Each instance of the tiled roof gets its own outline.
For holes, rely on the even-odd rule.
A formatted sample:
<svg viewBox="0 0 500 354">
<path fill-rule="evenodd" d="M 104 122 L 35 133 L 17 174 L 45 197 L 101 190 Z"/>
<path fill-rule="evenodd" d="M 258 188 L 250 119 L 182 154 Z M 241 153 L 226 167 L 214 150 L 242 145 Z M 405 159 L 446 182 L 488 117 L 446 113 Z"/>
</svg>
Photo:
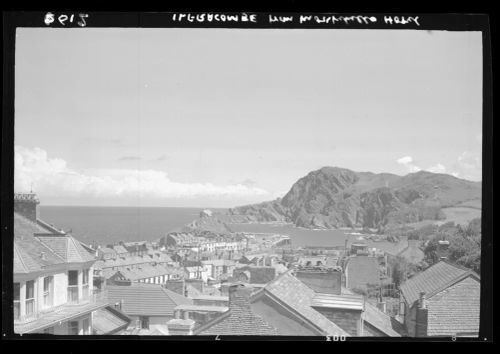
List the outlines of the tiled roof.
<svg viewBox="0 0 500 354">
<path fill-rule="evenodd" d="M 428 268 L 424 271 L 407 280 L 400 288 L 405 299 L 408 304 L 412 305 L 415 301 L 419 299 L 420 293 L 425 291 L 427 300 L 428 299 L 437 292 L 442 290 L 469 275 L 473 275 L 478 278 L 477 274 L 471 271 L 445 261 L 441 261 Z"/>
<path fill-rule="evenodd" d="M 398 253 L 398 256 L 400 256 L 404 258 L 411 263 L 416 264 L 422 261 L 423 261 L 425 256 L 423 251 L 419 248 L 419 245 L 417 240 L 410 240 L 407 247 Z"/>
<path fill-rule="evenodd" d="M 102 252 L 104 254 L 116 254 L 116 251 L 114 249 L 107 247 L 103 247 L 99 249 L 99 252 Z"/>
<path fill-rule="evenodd" d="M 363 256 L 356 256 L 348 259 L 346 267 L 346 277 L 347 287 L 353 289 L 366 287 L 367 284 L 380 284 L 380 274 L 378 262 L 375 257 Z"/>
<path fill-rule="evenodd" d="M 92 323 L 92 328 L 96 335 L 106 335 L 115 334 L 120 330 L 126 328 L 130 322 L 129 318 L 123 314 L 118 315 L 117 310 L 107 307 L 96 310 L 93 314 Z"/>
<path fill-rule="evenodd" d="M 15 245 L 17 246 L 18 252 L 14 253 L 14 261 L 19 265 L 24 264 L 24 267 L 17 270 L 25 270 L 34 271 L 50 265 L 61 264 L 66 262 L 62 258 L 34 237 L 21 239 L 16 237 L 15 240 Z"/>
<path fill-rule="evenodd" d="M 71 236 L 65 235 L 67 236 L 39 236 L 38 239 L 44 244 L 50 248 L 67 262 L 85 262 L 94 261 L 95 257 L 85 250 L 81 244 Z"/>
<path fill-rule="evenodd" d="M 241 294 L 235 293 L 229 304 L 229 311 L 215 319 L 214 321 L 202 326 L 196 333 L 199 335 L 258 335 L 262 336 L 267 335 L 278 335 L 278 330 L 268 323 L 260 316 L 256 314 L 251 310 L 248 298 Z"/>
<path fill-rule="evenodd" d="M 460 335 L 460 333 L 477 334 L 479 331 L 480 307 L 480 283 L 473 277 L 469 276 L 433 296 L 428 301 L 428 320 L 427 335 L 432 336 L 443 336 Z"/>
<path fill-rule="evenodd" d="M 366 322 L 380 331 L 384 333 L 388 336 L 395 337 L 399 337 L 402 335 L 396 331 L 393 327 L 394 321 L 388 315 L 381 311 L 375 306 L 369 303 L 370 302 L 365 302 L 364 321 Z"/>
<path fill-rule="evenodd" d="M 315 291 L 310 288 L 295 277 L 289 271 L 281 275 L 265 286 L 264 291 L 270 294 L 291 309 L 296 312 L 325 335 L 342 335 L 349 336 L 346 332 L 311 307 L 313 300 L 316 295 Z"/>
<path fill-rule="evenodd" d="M 70 262 L 82 262 L 93 261 L 95 258 L 87 251 L 83 247 L 80 242 L 68 235 L 59 233 L 59 235 L 46 228 L 42 227 L 45 223 L 41 222 L 36 223 L 17 213 L 14 213 L 14 230 L 15 242 L 14 265 L 15 265 L 14 272 L 18 272 L 24 273 L 34 271 L 50 265 L 59 264 Z"/>
<path fill-rule="evenodd" d="M 186 287 L 187 296 L 190 298 L 196 297 L 197 296 L 203 293 L 200 292 L 200 291 L 191 285 L 189 284 L 187 284 Z"/>
<path fill-rule="evenodd" d="M 159 252 L 159 255 L 156 253 L 150 255 L 146 254 L 141 256 L 133 256 L 125 255 L 119 256 L 114 259 L 102 259 L 102 268 L 108 268 L 126 266 L 141 264 L 154 263 L 154 262 L 163 263 L 173 263 L 172 259 L 166 254 Z"/>
<path fill-rule="evenodd" d="M 34 272 L 38 271 L 42 269 L 40 265 L 24 250 L 22 246 L 18 245 L 18 241 L 14 239 L 14 274 L 27 273 Z"/>
<path fill-rule="evenodd" d="M 159 316 L 168 316 L 173 317 L 174 313 L 174 308 L 179 305 L 193 303 L 190 299 L 155 284 L 136 284 L 128 286 L 107 286 L 108 296 L 110 303 L 116 303 L 123 299 L 122 312 L 128 315 Z"/>
<path fill-rule="evenodd" d="M 115 245 L 113 248 L 117 254 L 127 253 L 129 252 L 125 249 L 126 248 L 120 245 Z"/>
<path fill-rule="evenodd" d="M 14 233 L 15 237 L 20 238 L 33 238 L 34 234 L 43 234 L 52 233 L 48 229 L 44 228 L 37 223 L 35 223 L 24 216 L 14 211 Z"/>
<path fill-rule="evenodd" d="M 154 266 L 146 264 L 135 267 L 121 267 L 119 270 L 122 275 L 127 279 L 132 280 L 136 280 L 155 277 L 158 276 L 183 273 L 182 271 L 159 265 Z M 107 267 L 103 272 L 103 276 L 109 275 L 113 275 L 116 271 L 111 271 Z"/>
</svg>

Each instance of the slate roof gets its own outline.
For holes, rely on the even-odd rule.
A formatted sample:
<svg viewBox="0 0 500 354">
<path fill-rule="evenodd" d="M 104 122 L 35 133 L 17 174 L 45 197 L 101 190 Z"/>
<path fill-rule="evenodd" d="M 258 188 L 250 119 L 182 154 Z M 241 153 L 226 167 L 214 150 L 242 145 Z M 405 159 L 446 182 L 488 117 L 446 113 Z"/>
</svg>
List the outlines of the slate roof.
<svg viewBox="0 0 500 354">
<path fill-rule="evenodd" d="M 381 311 L 375 306 L 369 303 L 370 302 L 365 302 L 364 321 L 366 322 L 380 331 L 391 337 L 399 337 L 402 335 L 396 331 L 393 327 L 394 321 L 388 315 Z"/>
<path fill-rule="evenodd" d="M 50 248 L 61 257 L 64 261 L 69 263 L 78 262 L 85 262 L 94 261 L 96 258 L 83 248 L 79 241 L 75 240 L 72 236 L 64 235 L 66 236 L 39 236 L 38 239 L 45 245 Z"/>
<path fill-rule="evenodd" d="M 473 276 L 469 276 L 431 297 L 428 301 L 428 319 L 427 336 L 447 336 L 458 335 L 465 333 L 472 335 L 479 333 L 480 305 L 480 283 Z"/>
<path fill-rule="evenodd" d="M 47 229 L 42 226 L 46 223 L 40 222 L 36 223 L 32 221 L 20 214 L 15 212 L 14 215 L 14 273 L 28 273 L 38 271 L 47 266 L 71 262 L 85 262 L 96 260 L 89 252 L 87 252 L 79 242 L 69 235 L 61 233 L 54 233 L 52 229 Z"/>
<path fill-rule="evenodd" d="M 105 307 L 97 310 L 92 314 L 92 328 L 96 335 L 106 335 L 115 334 L 119 331 L 126 328 L 130 323 L 130 318 L 123 314 L 118 312 L 118 310 L 109 307 Z"/>
<path fill-rule="evenodd" d="M 339 335 L 349 336 L 346 332 L 317 311 L 311 307 L 313 300 L 316 295 L 315 291 L 310 288 L 294 276 L 289 271 L 282 274 L 273 281 L 269 283 L 264 287 L 264 291 L 270 294 L 276 299 L 286 305 L 291 310 L 296 312 L 310 323 L 325 335 Z"/>
<path fill-rule="evenodd" d="M 124 267 L 134 265 L 152 263 L 156 262 L 161 263 L 173 263 L 172 259 L 167 254 L 160 252 L 156 252 L 151 254 L 145 254 L 141 256 L 136 255 L 132 256 L 126 255 L 118 256 L 114 259 L 103 259 L 99 261 L 101 269 L 116 267 Z"/>
<path fill-rule="evenodd" d="M 66 263 L 62 258 L 34 237 L 28 238 L 19 238 L 15 237 L 14 242 L 15 247 L 14 258 L 14 273 L 20 272 L 21 273 L 28 273 L 40 270 L 44 267 L 52 265 Z"/>
<path fill-rule="evenodd" d="M 425 255 L 423 251 L 419 248 L 418 241 L 416 240 L 409 240 L 408 242 L 408 246 L 397 254 L 400 256 L 404 258 L 411 263 L 416 264 L 424 260 Z"/>
<path fill-rule="evenodd" d="M 347 287 L 352 289 L 366 287 L 367 284 L 380 284 L 380 274 L 378 262 L 375 257 L 363 256 L 356 256 L 348 259 L 346 267 L 346 283 Z"/>
<path fill-rule="evenodd" d="M 115 274 L 118 270 L 126 279 L 134 281 L 136 280 L 150 278 L 158 276 L 176 274 L 182 274 L 182 270 L 165 267 L 158 265 L 154 266 L 146 264 L 136 267 L 123 267 L 117 270 L 113 270 L 109 268 L 104 269 L 102 274 L 106 278 L 108 278 Z"/>
<path fill-rule="evenodd" d="M 52 233 L 51 231 L 43 227 L 39 224 L 34 222 L 22 215 L 14 211 L 14 233 L 15 237 L 20 238 L 33 238 L 35 234 L 45 234 Z"/>
<path fill-rule="evenodd" d="M 145 284 L 138 283 L 128 286 L 107 286 L 108 296 L 109 302 L 114 304 L 123 299 L 122 312 L 128 315 L 157 316 L 162 316 L 173 317 L 174 313 L 174 308 L 179 305 L 186 304 L 192 304 L 192 300 L 156 284 Z"/>
<path fill-rule="evenodd" d="M 470 275 L 475 276 L 479 281 L 479 276 L 472 271 L 450 263 L 446 261 L 440 261 L 418 274 L 407 280 L 400 288 L 403 295 L 407 303 L 411 305 L 418 300 L 421 292 L 425 292 L 427 300 L 436 293 L 447 288 L 448 287 Z"/>
<path fill-rule="evenodd" d="M 231 298 L 229 305 L 229 311 L 203 326 L 199 328 L 196 332 L 197 335 L 238 335 L 242 336 L 247 335 L 258 335 L 262 336 L 267 335 L 278 335 L 278 330 L 268 323 L 260 316 L 256 314 L 251 310 L 248 298 L 236 292 Z"/>
<path fill-rule="evenodd" d="M 112 249 L 114 249 L 116 253 L 120 255 L 121 254 L 128 253 L 128 250 L 124 247 L 120 245 L 116 245 L 112 247 L 114 248 Z"/>
<path fill-rule="evenodd" d="M 24 273 L 28 273 L 40 271 L 42 269 L 40 265 L 20 246 L 16 240 L 14 242 L 14 274 Z"/>
</svg>

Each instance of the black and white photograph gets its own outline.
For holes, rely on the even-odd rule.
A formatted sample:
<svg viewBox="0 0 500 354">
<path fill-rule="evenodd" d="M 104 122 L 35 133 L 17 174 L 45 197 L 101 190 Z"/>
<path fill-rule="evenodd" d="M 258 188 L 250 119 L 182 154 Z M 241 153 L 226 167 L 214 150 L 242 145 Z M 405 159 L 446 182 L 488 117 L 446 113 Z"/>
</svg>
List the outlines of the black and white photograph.
<svg viewBox="0 0 500 354">
<path fill-rule="evenodd" d="M 425 29 L 425 15 L 409 16 L 246 13 L 164 13 L 168 26 L 93 26 L 93 13 L 42 12 L 34 25 L 15 27 L 12 103 L 12 188 L 1 194 L 10 200 L 11 234 L 1 235 L 11 241 L 12 253 L 2 261 L 10 264 L 9 299 L 13 336 L 58 338 L 64 336 L 177 338 L 182 335 L 217 340 L 236 336 L 244 338 L 285 337 L 346 341 L 353 337 L 397 339 L 490 340 L 482 334 L 483 299 L 484 249 L 484 191 L 485 116 L 492 108 L 486 106 L 485 36 L 481 29 Z M 459 24 L 476 15 L 447 15 Z M 268 26 L 250 28 L 264 17 Z"/>
</svg>

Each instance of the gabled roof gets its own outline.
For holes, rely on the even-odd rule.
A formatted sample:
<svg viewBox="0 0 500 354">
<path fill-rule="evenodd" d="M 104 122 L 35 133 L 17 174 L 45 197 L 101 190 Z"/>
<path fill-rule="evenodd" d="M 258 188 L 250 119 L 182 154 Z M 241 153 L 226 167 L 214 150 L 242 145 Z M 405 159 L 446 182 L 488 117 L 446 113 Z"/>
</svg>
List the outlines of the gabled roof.
<svg viewBox="0 0 500 354">
<path fill-rule="evenodd" d="M 120 311 L 110 306 L 103 308 L 99 309 L 93 312 L 92 317 L 92 328 L 96 335 L 108 335 L 115 334 L 120 331 L 126 329 L 132 320 Z"/>
<path fill-rule="evenodd" d="M 450 286 L 467 277 L 471 276 L 479 280 L 479 276 L 471 270 L 459 266 L 445 261 L 439 261 L 424 271 L 407 280 L 400 288 L 403 295 L 407 303 L 411 305 L 418 300 L 421 292 L 425 292 L 426 299 L 428 299 L 438 292 L 443 290 Z"/>
<path fill-rule="evenodd" d="M 120 245 L 116 245 L 114 246 L 113 247 L 113 248 L 117 254 L 119 254 L 128 253 L 127 249 L 124 247 Z"/>
<path fill-rule="evenodd" d="M 468 334 L 469 335 L 478 335 L 479 331 L 480 311 L 480 284 L 474 277 L 469 276 L 443 290 L 432 297 L 428 302 L 428 315 L 427 336 L 447 336 Z"/>
<path fill-rule="evenodd" d="M 228 311 L 210 322 L 200 327 L 196 332 L 197 335 L 261 335 L 259 336 L 268 335 L 278 335 L 278 331 L 261 317 L 253 312 L 249 305 L 248 298 L 241 294 L 235 293 L 230 302 Z"/>
<path fill-rule="evenodd" d="M 107 286 L 108 296 L 109 302 L 114 304 L 123 300 L 121 311 L 128 315 L 147 316 L 168 316 L 173 317 L 174 313 L 174 308 L 179 305 L 186 304 L 192 304 L 192 300 L 185 297 L 156 284 L 143 284 L 138 283 L 128 286 Z"/>
<path fill-rule="evenodd" d="M 374 327 L 388 336 L 395 337 L 399 337 L 402 335 L 396 331 L 393 326 L 394 326 L 395 320 L 391 319 L 391 317 L 381 311 L 375 306 L 369 303 L 370 302 L 365 302 L 364 319 L 365 322 Z"/>
<path fill-rule="evenodd" d="M 263 290 L 266 293 L 271 295 L 271 297 L 285 305 L 291 311 L 295 312 L 325 335 L 339 335 L 349 336 L 346 332 L 317 311 L 312 308 L 313 300 L 316 295 L 315 291 L 310 288 L 294 276 L 288 271 L 266 285 Z"/>
<path fill-rule="evenodd" d="M 83 248 L 79 241 L 66 234 L 58 233 L 51 229 L 44 227 L 45 223 L 39 221 L 36 223 L 32 221 L 20 214 L 15 212 L 14 215 L 14 238 L 15 242 L 14 263 L 14 273 L 27 273 L 40 270 L 44 267 L 52 265 L 61 264 L 69 262 L 86 262 L 96 260 L 91 254 Z"/>
</svg>

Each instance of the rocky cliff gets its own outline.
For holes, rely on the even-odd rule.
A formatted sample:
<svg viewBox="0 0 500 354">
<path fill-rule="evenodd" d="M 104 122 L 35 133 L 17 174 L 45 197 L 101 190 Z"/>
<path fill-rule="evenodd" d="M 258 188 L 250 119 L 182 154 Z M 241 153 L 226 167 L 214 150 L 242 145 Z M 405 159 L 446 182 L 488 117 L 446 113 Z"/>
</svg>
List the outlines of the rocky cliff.
<svg viewBox="0 0 500 354">
<path fill-rule="evenodd" d="M 388 225 L 412 223 L 424 220 L 437 220 L 445 218 L 441 208 L 453 206 L 469 201 L 481 200 L 481 183 L 468 181 L 444 174 L 436 174 L 423 171 L 402 176 L 385 173 L 356 172 L 338 167 L 324 167 L 305 176 L 297 181 L 283 198 L 258 204 L 238 207 L 229 210 L 225 222 L 290 222 L 300 227 L 315 228 L 364 227 L 382 229 Z"/>
</svg>

